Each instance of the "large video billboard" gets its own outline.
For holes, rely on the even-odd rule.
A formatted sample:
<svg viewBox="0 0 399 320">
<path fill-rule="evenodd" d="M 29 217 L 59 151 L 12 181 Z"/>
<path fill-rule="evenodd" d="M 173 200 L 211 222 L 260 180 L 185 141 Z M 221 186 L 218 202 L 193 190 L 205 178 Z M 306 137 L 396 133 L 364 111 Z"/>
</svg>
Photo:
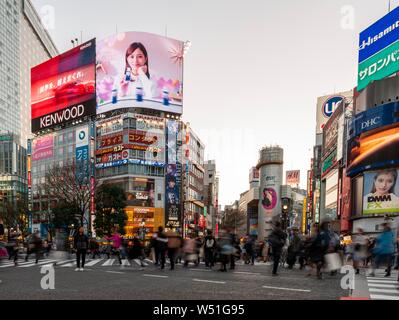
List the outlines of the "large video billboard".
<svg viewBox="0 0 399 320">
<path fill-rule="evenodd" d="M 184 44 L 180 41 L 152 34 L 140 32 L 127 32 L 114 35 L 97 43 L 97 114 L 104 113 L 116 109 L 133 107 L 154 109 L 174 113 L 182 114 L 183 96 L 183 60 Z"/>
<path fill-rule="evenodd" d="M 399 165 L 399 103 L 392 103 L 371 109 L 356 116 L 349 126 L 348 143 L 348 175 L 352 176 L 358 173 L 366 170 L 383 168 L 386 166 Z"/>
<path fill-rule="evenodd" d="M 31 107 L 32 129 L 33 133 L 88 116 L 95 115 L 96 110 L 95 87 L 95 39 L 94 39 L 31 69 Z"/>
<path fill-rule="evenodd" d="M 369 27 L 360 34 L 359 47 L 358 91 L 363 90 L 371 81 L 380 80 L 398 71 L 399 67 L 398 58 L 399 60 L 399 7 L 398 7 Z"/>
<path fill-rule="evenodd" d="M 364 186 L 363 193 L 364 197 L 363 202 L 363 215 L 376 214 L 399 213 L 399 192 L 398 171 L 397 169 L 387 169 L 375 172 L 369 172 L 364 174 Z"/>
</svg>

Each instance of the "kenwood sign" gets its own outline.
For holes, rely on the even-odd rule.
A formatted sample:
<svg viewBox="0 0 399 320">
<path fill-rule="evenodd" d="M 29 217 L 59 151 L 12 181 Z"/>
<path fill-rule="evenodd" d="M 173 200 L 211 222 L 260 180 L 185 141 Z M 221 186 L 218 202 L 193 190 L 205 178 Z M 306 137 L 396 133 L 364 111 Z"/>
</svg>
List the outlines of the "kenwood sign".
<svg viewBox="0 0 399 320">
<path fill-rule="evenodd" d="M 72 106 L 67 108 L 32 120 L 32 132 L 35 132 L 43 130 L 59 125 L 78 120 L 91 115 L 95 114 L 96 106 L 95 100 L 91 100 L 87 102 L 77 105 Z"/>
</svg>

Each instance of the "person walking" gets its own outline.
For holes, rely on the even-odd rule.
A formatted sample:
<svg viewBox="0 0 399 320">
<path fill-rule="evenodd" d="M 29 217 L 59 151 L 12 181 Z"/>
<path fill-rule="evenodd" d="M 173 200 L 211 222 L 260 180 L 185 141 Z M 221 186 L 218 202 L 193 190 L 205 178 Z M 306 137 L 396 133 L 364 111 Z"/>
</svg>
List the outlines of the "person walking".
<svg viewBox="0 0 399 320">
<path fill-rule="evenodd" d="M 247 264 L 251 263 L 251 265 L 254 265 L 255 259 L 255 242 L 253 238 L 252 237 L 248 237 L 244 245 L 244 249 L 246 250 L 246 259 L 245 264 Z"/>
<path fill-rule="evenodd" d="M 229 235 L 230 239 L 230 243 L 232 247 L 232 251 L 230 255 L 230 270 L 234 270 L 235 268 L 235 262 L 236 258 L 241 256 L 240 247 L 240 243 L 235 233 L 231 232 Z"/>
<path fill-rule="evenodd" d="M 216 240 L 212 234 L 212 230 L 207 230 L 207 234 L 205 238 L 204 239 L 204 250 L 205 260 L 205 264 L 207 268 L 211 268 L 214 267 L 214 262 L 215 250 L 217 245 Z"/>
<path fill-rule="evenodd" d="M 18 264 L 18 251 L 19 253 L 18 246 L 18 235 L 17 231 L 11 231 L 11 232 L 10 236 L 8 240 L 7 247 L 9 259 L 10 260 L 13 258 L 14 265 L 17 266 Z"/>
<path fill-rule="evenodd" d="M 194 236 L 189 236 L 184 242 L 183 248 L 184 256 L 184 267 L 188 267 L 189 262 L 193 262 L 196 266 L 197 264 L 198 259 L 197 250 L 197 245 Z"/>
<path fill-rule="evenodd" d="M 356 275 L 360 273 L 360 265 L 364 263 L 367 257 L 367 250 L 368 240 L 366 236 L 364 234 L 364 230 L 360 228 L 357 229 L 358 233 L 353 238 L 352 248 L 353 256 L 353 266 L 356 271 Z"/>
<path fill-rule="evenodd" d="M 111 252 L 118 257 L 119 264 L 122 265 L 121 254 L 121 248 L 123 239 L 120 234 L 116 231 L 115 231 L 113 235 L 111 237 L 107 237 L 105 238 L 109 241 L 112 241 L 112 245 Z"/>
<path fill-rule="evenodd" d="M 177 251 L 181 246 L 182 239 L 181 239 L 180 235 L 176 232 L 167 232 L 166 234 L 168 239 L 167 244 L 167 251 L 170 262 L 170 270 L 174 270 L 176 261 L 176 255 Z"/>
<path fill-rule="evenodd" d="M 290 243 L 288 247 L 288 252 L 287 259 L 288 267 L 289 269 L 293 269 L 302 246 L 302 240 L 300 236 L 299 237 L 299 232 L 298 228 L 293 228 L 293 232 L 292 237 Z"/>
<path fill-rule="evenodd" d="M 88 237 L 84 233 L 84 228 L 80 227 L 77 234 L 74 237 L 74 246 L 76 250 L 76 255 L 77 267 L 74 271 L 84 271 L 85 260 L 88 247 L 89 247 L 89 241 Z"/>
<path fill-rule="evenodd" d="M 277 273 L 281 255 L 282 254 L 282 250 L 286 242 L 287 236 L 285 232 L 281 229 L 281 223 L 278 221 L 273 224 L 273 229 L 269 237 L 269 241 L 271 245 L 272 249 L 273 259 L 273 269 L 272 274 L 275 276 L 279 275 Z"/>
<path fill-rule="evenodd" d="M 328 251 L 330 247 L 331 238 L 330 235 L 330 224 L 327 220 L 320 225 L 320 231 L 314 239 L 311 245 L 311 262 L 316 265 L 317 275 L 316 273 L 318 279 L 322 279 L 322 274 L 321 270 L 324 264 L 324 258 Z"/>
<path fill-rule="evenodd" d="M 394 234 L 391 229 L 389 223 L 382 223 L 383 231 L 377 238 L 375 247 L 373 251 L 373 257 L 372 268 L 371 272 L 368 276 L 375 276 L 375 269 L 378 268 L 382 263 L 387 265 L 386 273 L 384 277 L 390 277 L 391 275 L 392 261 L 392 257 L 394 253 L 395 238 Z"/>
<path fill-rule="evenodd" d="M 40 236 L 40 234 L 38 231 L 34 233 L 32 240 L 33 247 L 33 251 L 35 254 L 35 259 L 36 257 L 35 263 L 38 264 L 39 259 L 42 253 L 43 247 L 43 242 Z"/>
<path fill-rule="evenodd" d="M 141 266 L 140 270 L 143 270 L 144 264 L 143 259 L 144 261 L 144 246 L 138 237 L 134 237 L 133 242 L 133 244 L 131 248 L 127 249 L 127 255 L 130 265 L 133 266 L 132 260 L 139 260 L 140 262 L 140 266 Z"/>
<path fill-rule="evenodd" d="M 231 256 L 234 250 L 233 245 L 232 247 L 231 237 L 225 230 L 221 230 L 219 234 L 219 237 L 217 245 L 218 257 L 218 259 L 221 265 L 219 271 L 222 272 L 227 272 L 227 265 L 231 259 L 230 255 Z"/>
<path fill-rule="evenodd" d="M 161 265 L 161 270 L 165 269 L 166 257 L 167 245 L 168 239 L 166 235 L 162 226 L 159 226 L 155 245 L 157 249 L 159 254 L 159 258 Z"/>
</svg>

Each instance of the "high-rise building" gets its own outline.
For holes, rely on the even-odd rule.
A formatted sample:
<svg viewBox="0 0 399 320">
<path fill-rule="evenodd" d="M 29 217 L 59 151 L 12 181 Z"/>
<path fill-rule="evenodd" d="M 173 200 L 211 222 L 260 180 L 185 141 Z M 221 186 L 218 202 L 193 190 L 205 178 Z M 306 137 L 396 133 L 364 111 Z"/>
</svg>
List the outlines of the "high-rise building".
<svg viewBox="0 0 399 320">
<path fill-rule="evenodd" d="M 205 171 L 204 166 L 204 150 L 205 146 L 191 128 L 189 123 L 187 123 L 183 131 L 185 138 L 185 144 L 183 147 L 184 154 L 183 163 L 183 190 L 184 212 L 184 235 L 202 235 L 206 228 L 206 220 L 204 216 L 204 175 Z"/>
<path fill-rule="evenodd" d="M 32 67 L 58 54 L 57 50 L 49 35 L 41 23 L 40 17 L 29 0 L 3 0 L 0 9 L 0 84 L 0 132 L 7 133 L 12 133 L 19 136 L 19 144 L 26 148 L 27 144 L 27 140 L 31 132 L 30 84 L 30 71 Z"/>
<path fill-rule="evenodd" d="M 216 224 L 218 212 L 218 204 L 219 182 L 219 178 L 217 175 L 216 166 L 216 162 L 213 160 L 207 160 L 204 165 L 205 172 L 204 177 L 204 202 L 206 210 L 204 213 L 206 220 L 206 225 L 207 229 L 216 230 Z"/>
</svg>

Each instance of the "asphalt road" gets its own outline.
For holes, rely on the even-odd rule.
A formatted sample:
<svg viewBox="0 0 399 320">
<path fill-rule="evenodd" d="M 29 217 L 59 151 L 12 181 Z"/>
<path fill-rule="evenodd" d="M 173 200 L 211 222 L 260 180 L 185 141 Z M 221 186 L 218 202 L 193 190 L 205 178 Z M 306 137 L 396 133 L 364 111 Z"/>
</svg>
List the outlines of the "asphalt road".
<svg viewBox="0 0 399 320">
<path fill-rule="evenodd" d="M 212 270 L 207 270 L 203 264 L 198 267 L 191 265 L 185 269 L 179 264 L 173 272 L 168 267 L 163 271 L 150 263 L 141 271 L 138 265 L 121 267 L 115 260 L 111 265 L 106 265 L 110 262 L 106 259 L 87 268 L 84 272 L 75 272 L 73 263 L 64 263 L 54 268 L 55 280 L 55 290 L 43 290 L 41 286 L 42 279 L 45 275 L 40 273 L 42 266 L 27 264 L 16 267 L 12 266 L 0 267 L 0 300 L 68 300 L 72 299 L 87 300 L 337 300 L 348 293 L 340 288 L 341 275 L 332 276 L 326 275 L 323 280 L 318 280 L 315 276 L 307 277 L 304 270 L 291 270 L 280 268 L 278 277 L 271 276 L 271 266 L 260 263 L 254 266 L 246 265 L 238 265 L 235 270 L 230 270 L 226 273 L 218 272 L 216 267 Z M 43 260 L 42 265 L 47 262 Z"/>
</svg>

